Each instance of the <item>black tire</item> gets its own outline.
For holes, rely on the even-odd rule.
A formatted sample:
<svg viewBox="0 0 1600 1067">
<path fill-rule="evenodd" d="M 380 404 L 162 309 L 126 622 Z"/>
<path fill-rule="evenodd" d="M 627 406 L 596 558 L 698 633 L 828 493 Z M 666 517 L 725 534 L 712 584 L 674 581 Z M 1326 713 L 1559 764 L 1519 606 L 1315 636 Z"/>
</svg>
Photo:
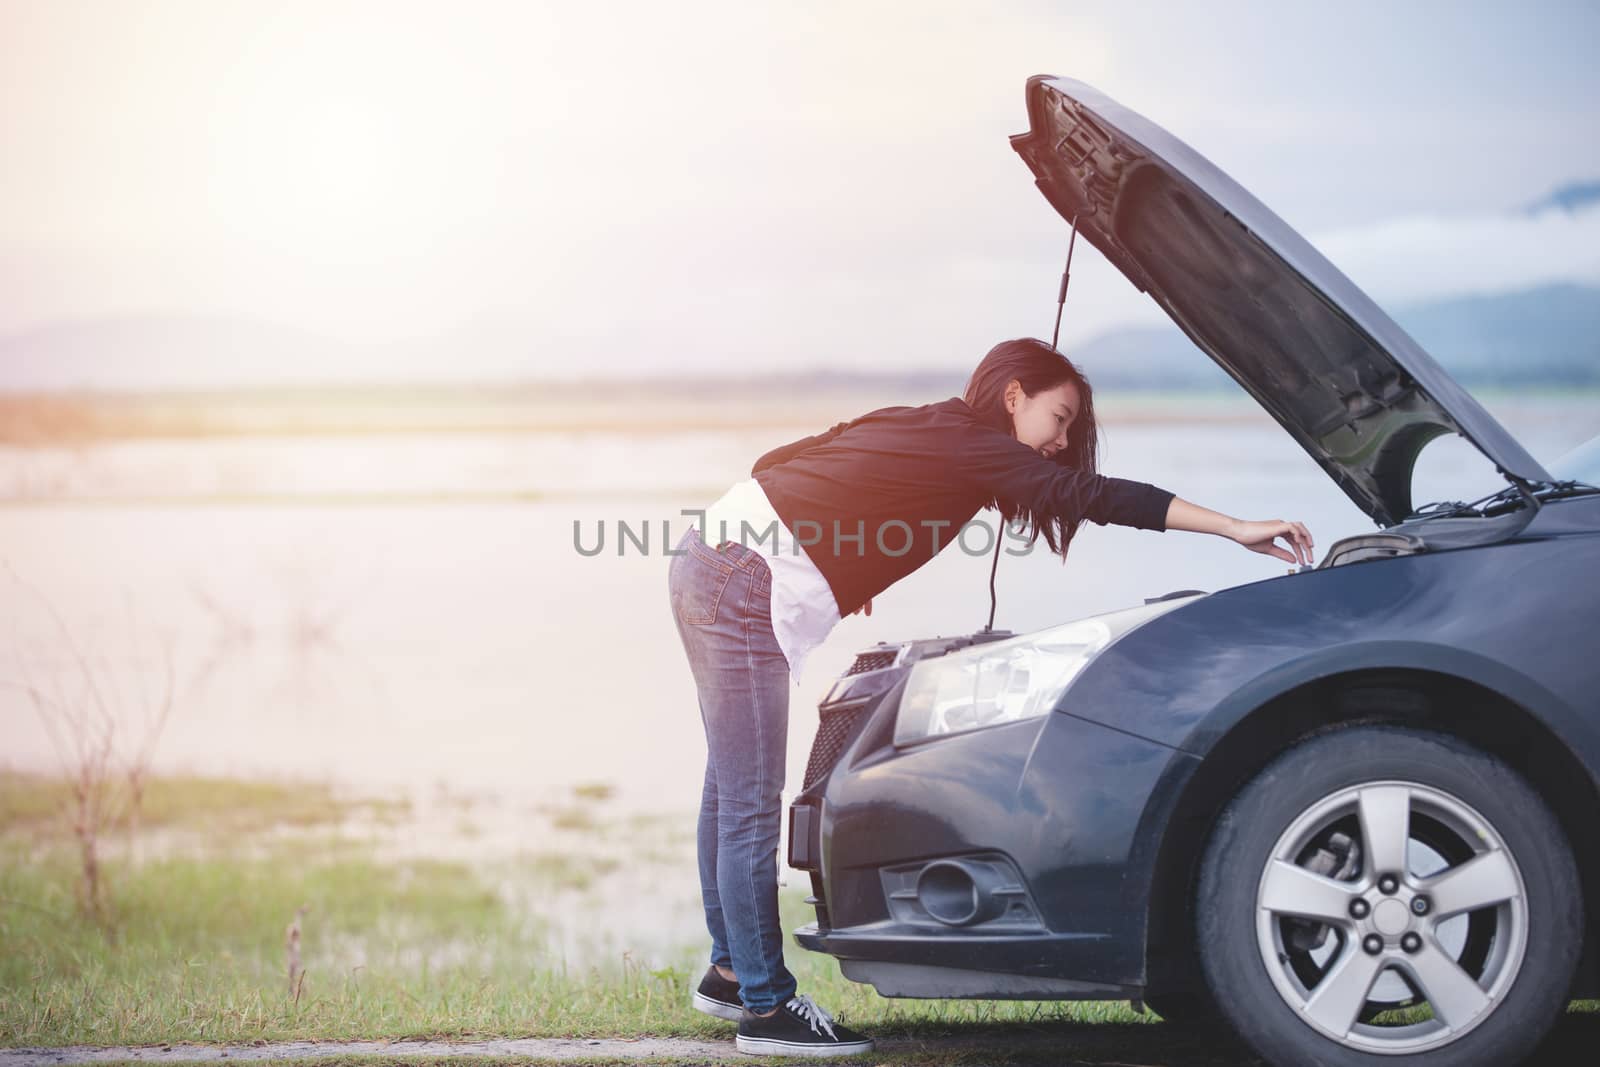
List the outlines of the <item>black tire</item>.
<svg viewBox="0 0 1600 1067">
<path fill-rule="evenodd" d="M 1197 947 L 1211 995 L 1240 1036 L 1271 1063 L 1304 1067 L 1502 1067 L 1522 1060 L 1543 1038 L 1565 1006 L 1583 940 L 1583 899 L 1570 845 L 1550 810 L 1524 780 L 1503 763 L 1449 736 L 1396 727 L 1363 726 L 1321 734 L 1284 753 L 1240 791 L 1217 820 L 1203 856 L 1195 903 Z M 1489 895 L 1508 898 L 1453 917 L 1441 905 L 1432 920 L 1410 914 L 1434 906 L 1424 891 L 1421 905 L 1411 898 L 1424 882 L 1411 870 L 1418 840 L 1441 849 L 1431 857 L 1455 868 L 1492 853 L 1497 875 Z M 1400 856 L 1407 871 L 1401 889 L 1382 892 L 1380 863 L 1367 860 L 1366 839 L 1381 855 Z M 1349 902 L 1346 892 L 1362 896 L 1345 923 L 1285 918 L 1302 907 L 1330 915 Z M 1409 1032 L 1386 1025 L 1399 1016 L 1372 1017 L 1384 1005 L 1404 1007 L 1417 1020 Z M 1450 826 L 1473 828 L 1479 842 L 1500 842 L 1452 861 L 1448 851 L 1473 844 Z M 1324 898 L 1322 882 L 1300 886 L 1307 866 L 1338 883 Z M 1411 1000 L 1374 1002 L 1378 990 L 1408 989 Z M 1343 843 L 1345 858 L 1361 867 L 1325 872 Z M 1425 966 L 1444 996 L 1435 998 L 1412 965 Z M 1326 819 L 1321 846 L 1296 844 Z M 1461 949 L 1445 944 L 1446 921 L 1454 922 Z M 1460 820 L 1463 805 L 1489 826 Z M 1463 974 L 1477 986 L 1483 998 L 1458 982 Z M 1356 845 L 1338 835 L 1355 827 Z M 1405 823 L 1383 817 L 1404 810 Z M 1317 930 L 1327 936 L 1311 950 Z M 1322 847 L 1321 866 L 1310 859 Z M 1404 825 L 1404 835 L 1383 827 Z"/>
<path fill-rule="evenodd" d="M 1144 1001 L 1147 1007 L 1158 1015 L 1164 1023 L 1171 1025 L 1174 1029 L 1189 1030 L 1210 1034 L 1222 1034 L 1233 1035 L 1229 1025 L 1206 990 L 1149 994 Z"/>
</svg>

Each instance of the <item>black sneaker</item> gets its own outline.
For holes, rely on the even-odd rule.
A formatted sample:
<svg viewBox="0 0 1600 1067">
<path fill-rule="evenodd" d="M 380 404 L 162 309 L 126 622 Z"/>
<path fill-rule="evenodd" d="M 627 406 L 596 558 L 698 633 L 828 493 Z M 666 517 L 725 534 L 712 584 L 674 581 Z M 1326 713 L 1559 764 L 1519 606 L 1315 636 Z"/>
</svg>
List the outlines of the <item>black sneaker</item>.
<svg viewBox="0 0 1600 1067">
<path fill-rule="evenodd" d="M 762 1017 L 746 1009 L 740 1017 L 735 1046 L 739 1052 L 760 1055 L 843 1056 L 871 1052 L 875 1043 L 865 1036 L 838 1024 L 807 995 L 797 995 L 770 1016 Z"/>
<path fill-rule="evenodd" d="M 707 970 L 692 998 L 692 1008 L 703 1013 L 729 1021 L 739 1022 L 744 1007 L 739 997 L 739 984 L 722 977 L 714 965 Z"/>
</svg>

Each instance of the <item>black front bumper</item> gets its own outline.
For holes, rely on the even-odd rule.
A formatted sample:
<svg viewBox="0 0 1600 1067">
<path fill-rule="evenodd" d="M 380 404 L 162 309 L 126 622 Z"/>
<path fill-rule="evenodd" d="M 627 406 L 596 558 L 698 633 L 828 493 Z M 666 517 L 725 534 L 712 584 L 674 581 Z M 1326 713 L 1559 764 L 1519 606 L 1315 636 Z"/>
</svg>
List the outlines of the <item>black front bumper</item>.
<svg viewBox="0 0 1600 1067">
<path fill-rule="evenodd" d="M 1141 826 L 1153 796 L 1183 780 L 1196 760 L 1173 749 L 1061 712 L 895 749 L 891 713 L 875 704 L 826 776 L 797 796 L 789 811 L 789 864 L 810 874 L 817 921 L 795 933 L 800 946 L 838 957 L 848 976 L 875 984 L 884 995 L 922 996 L 1121 997 L 1142 987 L 1147 979 L 1144 941 L 1149 885 L 1129 882 L 1129 868 L 1145 866 L 1140 853 L 1160 841 Z M 941 915 L 929 880 L 932 869 L 972 871 L 975 898 L 1004 899 L 980 915 Z"/>
<path fill-rule="evenodd" d="M 1080 948 L 1070 943 L 1098 935 L 1067 934 L 1020 937 L 933 937 L 926 930 L 898 928 L 894 923 L 842 931 L 824 931 L 815 923 L 795 930 L 796 941 L 802 947 L 838 957 L 842 973 L 851 980 L 871 985 L 884 997 L 956 999 L 1129 999 L 1141 995 L 1139 987 L 1083 981 L 1059 976 L 1056 960 Z"/>
</svg>

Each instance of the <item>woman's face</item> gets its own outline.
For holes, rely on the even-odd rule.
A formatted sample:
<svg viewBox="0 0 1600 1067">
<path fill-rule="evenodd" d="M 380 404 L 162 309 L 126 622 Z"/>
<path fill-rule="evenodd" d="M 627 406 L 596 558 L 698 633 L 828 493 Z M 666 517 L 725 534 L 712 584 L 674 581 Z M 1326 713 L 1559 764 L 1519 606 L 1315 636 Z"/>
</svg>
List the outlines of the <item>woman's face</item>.
<svg viewBox="0 0 1600 1067">
<path fill-rule="evenodd" d="M 1004 396 L 1007 408 L 1012 417 L 1014 432 L 1018 440 L 1048 458 L 1067 448 L 1068 430 L 1080 411 L 1080 394 L 1075 384 L 1068 381 L 1029 397 L 1017 379 L 1008 382 Z"/>
</svg>

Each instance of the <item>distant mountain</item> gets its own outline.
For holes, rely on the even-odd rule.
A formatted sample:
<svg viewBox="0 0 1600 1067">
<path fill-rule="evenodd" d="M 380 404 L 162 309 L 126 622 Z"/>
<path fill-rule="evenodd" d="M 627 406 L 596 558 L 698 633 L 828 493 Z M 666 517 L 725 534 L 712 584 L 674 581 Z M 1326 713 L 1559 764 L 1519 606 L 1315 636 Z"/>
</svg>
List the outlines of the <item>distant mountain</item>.
<svg viewBox="0 0 1600 1067">
<path fill-rule="evenodd" d="M 1461 296 L 1396 308 L 1392 317 L 1431 355 L 1464 386 L 1579 385 L 1600 386 L 1600 288 L 1561 284 L 1502 294 Z M 1096 384 L 1117 388 L 1219 388 L 1231 386 L 1231 380 L 1174 326 L 1112 331 L 1069 352 Z"/>
<path fill-rule="evenodd" d="M 243 383 L 262 386 L 316 379 L 344 347 L 337 342 L 303 330 L 246 318 L 147 314 L 64 321 L 0 338 L 0 390 L 11 392 L 101 389 L 115 391 L 231 388 Z"/>
<path fill-rule="evenodd" d="M 1396 317 L 1400 324 L 1456 378 L 1466 384 L 1516 385 L 1525 383 L 1600 385 L 1600 288 L 1563 284 L 1498 295 L 1456 297 L 1402 309 Z"/>
<path fill-rule="evenodd" d="M 339 367 L 345 382 L 421 386 L 536 382 L 520 369 L 537 363 L 537 356 L 496 330 L 404 346 L 355 346 L 268 323 L 223 318 L 145 316 L 62 323 L 0 339 L 0 392 L 208 390 L 291 387 L 328 381 L 328 367 Z M 1600 385 L 1600 287 L 1560 284 L 1501 294 L 1461 296 L 1398 308 L 1396 320 L 1464 386 Z M 1100 388 L 1176 390 L 1236 388 L 1227 376 L 1171 324 L 1111 331 L 1067 350 Z M 702 395 L 750 388 L 934 390 L 958 392 L 970 367 L 898 371 L 815 370 L 737 375 L 688 367 L 647 383 L 652 395 Z M 439 353 L 471 349 L 473 374 L 454 373 L 455 364 Z M 580 380 L 548 387 L 582 394 L 591 384 Z"/>
<path fill-rule="evenodd" d="M 1588 181 L 1569 184 L 1558 188 L 1545 197 L 1524 207 L 1524 214 L 1536 215 L 1549 210 L 1557 210 L 1570 214 L 1587 209 L 1600 202 L 1600 181 Z"/>
<path fill-rule="evenodd" d="M 525 379 L 536 360 L 528 341 L 515 329 L 498 322 L 479 322 L 438 335 L 397 343 L 353 343 L 268 321 L 223 316 L 140 314 L 58 322 L 0 338 L 0 392 L 91 390 L 113 392 L 195 391 L 381 384 L 472 385 Z M 467 371 L 454 355 L 470 351 Z"/>
</svg>

